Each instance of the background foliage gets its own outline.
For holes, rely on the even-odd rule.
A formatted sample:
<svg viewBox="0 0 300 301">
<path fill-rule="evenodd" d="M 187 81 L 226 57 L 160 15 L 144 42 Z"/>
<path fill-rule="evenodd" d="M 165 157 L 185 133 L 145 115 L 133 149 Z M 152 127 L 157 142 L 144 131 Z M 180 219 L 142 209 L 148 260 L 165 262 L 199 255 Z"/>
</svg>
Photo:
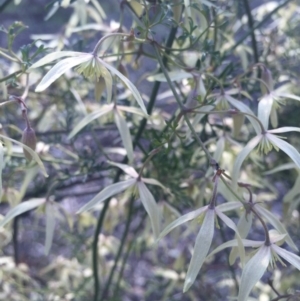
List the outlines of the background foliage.
<svg viewBox="0 0 300 301">
<path fill-rule="evenodd" d="M 146 178 L 154 178 L 164 186 L 146 184 L 157 203 L 163 219 L 162 229 L 183 214 L 209 204 L 213 190 L 213 169 L 183 117 L 191 121 L 196 132 L 220 167 L 230 174 L 237 156 L 254 134 L 251 123 L 225 110 L 233 109 L 232 103 L 217 97 L 221 92 L 234 90 L 232 96 L 256 113 L 266 79 L 262 75 L 265 69 L 270 70 L 277 90 L 294 97 L 283 97 L 277 105 L 278 124 L 272 127 L 299 126 L 299 23 L 299 1 L 171 1 L 29 1 L 0 1 L 0 58 L 1 140 L 4 147 L 4 156 L 1 160 L 3 192 L 0 207 L 2 222 L 8 211 L 24 202 L 34 202 L 40 206 L 27 207 L 0 229 L 0 300 L 209 300 L 220 300 L 237 295 L 241 277 L 241 264 L 239 260 L 230 266 L 228 259 L 230 250 L 226 249 L 206 260 L 194 284 L 185 294 L 182 290 L 201 217 L 175 229 L 156 245 L 150 220 L 136 191 L 128 190 L 100 203 L 91 211 L 75 214 L 80 208 L 107 186 L 128 179 L 128 175 L 110 162 L 128 163 Z M 262 203 L 281 220 L 295 243 L 299 248 L 299 170 L 284 153 L 273 151 L 265 155 L 254 150 L 243 165 L 239 180 L 251 184 L 255 200 Z M 119 126 L 112 111 L 90 122 L 70 138 L 70 134 L 89 113 L 102 111 L 108 100 L 104 79 L 80 75 L 75 68 L 70 68 L 46 90 L 39 93 L 34 91 L 55 61 L 40 68 L 28 69 L 38 60 L 56 51 L 91 52 L 101 37 L 119 32 L 129 36 L 123 38 L 112 36 L 103 42 L 100 49 L 101 57 L 133 83 L 141 94 L 150 117 L 145 117 L 132 92 L 123 80 L 113 74 L 112 102 L 126 108 L 118 113 L 126 120 Z M 299 272 L 291 265 L 284 266 L 279 262 L 275 268 L 267 271 L 252 291 L 253 300 L 298 300 Z M 47 178 L 33 160 L 26 160 L 21 146 L 4 138 L 23 141 L 27 117 L 35 133 L 37 141 L 36 150 L 45 167 Z M 234 237 L 234 233 L 219 220 L 211 250 Z M 182 110 L 176 101 L 172 87 L 187 108 L 209 111 L 214 107 L 225 114 L 199 114 Z M 264 233 L 256 218 L 247 239 L 264 240 Z M 231 191 L 223 187 L 217 197 L 217 204 L 236 200 Z M 300 150 L 299 133 L 283 133 L 289 143 Z M 238 209 L 227 214 L 237 224 L 241 213 Z M 131 136 L 134 151 L 133 161 L 128 162 Z M 166 68 L 173 84 L 167 83 L 161 66 Z"/>
</svg>

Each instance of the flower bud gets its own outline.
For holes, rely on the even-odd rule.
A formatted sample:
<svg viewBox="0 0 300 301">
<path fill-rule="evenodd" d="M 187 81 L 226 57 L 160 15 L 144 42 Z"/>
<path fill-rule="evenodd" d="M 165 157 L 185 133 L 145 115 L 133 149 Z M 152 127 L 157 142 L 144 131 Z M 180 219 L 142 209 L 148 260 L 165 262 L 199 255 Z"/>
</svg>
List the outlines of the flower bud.
<svg viewBox="0 0 300 301">
<path fill-rule="evenodd" d="M 261 76 L 261 80 L 265 83 L 260 83 L 260 87 L 261 87 L 262 94 L 269 94 L 273 89 L 274 83 L 273 85 L 273 80 L 271 71 L 268 68 L 264 67 L 262 69 Z"/>
<path fill-rule="evenodd" d="M 36 146 L 36 136 L 34 130 L 30 127 L 27 126 L 23 132 L 22 137 L 22 143 L 27 146 L 33 150 L 35 150 Z M 30 153 L 23 147 L 23 152 L 27 160 L 30 161 L 32 160 L 32 157 Z"/>
</svg>

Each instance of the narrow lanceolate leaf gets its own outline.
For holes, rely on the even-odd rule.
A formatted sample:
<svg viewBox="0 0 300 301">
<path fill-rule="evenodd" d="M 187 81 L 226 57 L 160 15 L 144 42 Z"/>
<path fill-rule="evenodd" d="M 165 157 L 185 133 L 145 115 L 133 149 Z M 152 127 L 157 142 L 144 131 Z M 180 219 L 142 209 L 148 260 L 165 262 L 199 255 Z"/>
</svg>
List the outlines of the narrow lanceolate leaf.
<svg viewBox="0 0 300 301">
<path fill-rule="evenodd" d="M 286 93 L 276 93 L 276 96 L 279 96 L 285 98 L 292 99 L 300 101 L 300 97 L 292 94 Z"/>
<path fill-rule="evenodd" d="M 160 187 L 166 191 L 170 193 L 169 189 L 166 187 L 161 183 L 157 180 L 152 178 L 142 178 L 142 181 L 147 184 L 159 186 Z"/>
<path fill-rule="evenodd" d="M 297 168 L 295 164 L 291 162 L 289 163 L 283 164 L 274 168 L 274 169 L 268 171 L 263 173 L 265 175 L 270 175 L 275 173 L 278 172 L 290 169 L 293 169 Z"/>
<path fill-rule="evenodd" d="M 239 290 L 238 301 L 246 301 L 252 289 L 255 285 L 261 278 L 265 272 L 269 264 L 271 256 L 271 248 L 264 245 L 263 244 L 257 252 L 247 263 L 242 273 L 241 282 Z"/>
<path fill-rule="evenodd" d="M 160 231 L 160 222 L 161 224 L 160 212 L 156 202 L 153 196 L 144 183 L 138 180 L 137 184 L 141 201 L 148 215 L 149 215 L 153 231 L 155 238 L 158 238 Z"/>
<path fill-rule="evenodd" d="M 241 237 L 237 228 L 233 221 L 224 214 L 217 208 L 215 208 L 215 211 L 219 218 L 230 228 L 236 233 L 236 237 L 238 242 L 238 246 L 239 254 L 241 259 L 242 265 L 244 265 L 245 259 L 245 252 Z"/>
<path fill-rule="evenodd" d="M 33 199 L 29 201 L 23 202 L 16 206 L 10 210 L 8 212 L 4 218 L 4 219 L 0 221 L 0 228 L 4 226 L 10 221 L 17 216 L 23 213 L 33 209 L 45 203 L 46 200 L 43 198 L 39 198 L 41 199 Z"/>
<path fill-rule="evenodd" d="M 283 140 L 271 134 L 267 134 L 267 138 L 275 145 L 288 155 L 294 162 L 297 166 L 299 169 L 300 167 L 300 155 L 298 151 L 291 145 Z"/>
<path fill-rule="evenodd" d="M 49 200 L 46 204 L 45 212 L 46 216 L 46 228 L 45 247 L 45 254 L 48 255 L 51 248 L 53 239 L 55 224 L 55 217 L 54 206 L 52 202 L 50 201 Z"/>
<path fill-rule="evenodd" d="M 283 199 L 284 202 L 292 202 L 297 195 L 300 194 L 300 175 L 299 173 L 293 186 L 285 195 Z"/>
<path fill-rule="evenodd" d="M 91 60 L 91 56 L 87 55 L 81 55 L 83 56 L 68 58 L 62 60 L 52 67 L 48 72 L 43 78 L 41 82 L 38 85 L 35 90 L 36 92 L 40 92 L 46 89 L 47 88 L 57 79 L 63 74 L 67 71 L 76 66 L 89 60 Z"/>
<path fill-rule="evenodd" d="M 135 169 L 132 167 L 126 164 L 111 162 L 113 161 L 107 161 L 108 164 L 115 166 L 123 170 L 125 173 L 134 178 L 137 178 L 139 176 Z"/>
<path fill-rule="evenodd" d="M 232 172 L 232 179 L 233 189 L 236 190 L 241 167 L 244 161 L 253 149 L 257 146 L 260 141 L 262 136 L 260 135 L 259 135 L 250 140 L 240 153 L 238 155 L 235 161 Z"/>
<path fill-rule="evenodd" d="M 134 97 L 138 103 L 145 115 L 149 115 L 147 113 L 147 110 L 145 106 L 142 98 L 138 90 L 137 89 L 128 78 L 127 78 L 115 68 L 105 62 L 106 61 L 101 60 L 101 63 L 109 70 L 114 74 L 120 78 L 125 84 L 132 93 Z"/>
<path fill-rule="evenodd" d="M 214 233 L 215 210 L 211 209 L 207 209 L 207 211 L 203 223 L 197 236 L 195 245 L 193 253 L 186 276 L 184 285 L 183 292 L 185 292 L 191 287 L 195 280 L 205 260 L 211 245 Z"/>
<path fill-rule="evenodd" d="M 0 142 L 0 201 L 1 203 L 2 195 L 2 172 L 4 165 L 4 150 L 1 140 Z"/>
<path fill-rule="evenodd" d="M 114 111 L 115 122 L 117 126 L 119 133 L 120 133 L 123 144 L 127 152 L 127 157 L 128 155 L 129 162 L 133 162 L 134 158 L 133 147 L 130 132 L 127 123 L 120 113 L 117 108 Z"/>
<path fill-rule="evenodd" d="M 99 193 L 90 201 L 78 210 L 77 214 L 78 214 L 91 209 L 98 204 L 115 195 L 123 191 L 132 186 L 136 183 L 136 179 L 130 179 L 128 180 L 116 183 L 110 185 L 105 188 Z"/>
<path fill-rule="evenodd" d="M 252 224 L 252 220 L 253 216 L 252 212 L 246 213 L 248 212 L 244 211 L 237 225 L 237 228 L 241 238 L 243 239 L 247 237 L 247 236 L 250 231 Z M 231 265 L 234 264 L 235 261 L 238 255 L 238 249 L 239 248 L 235 247 L 231 250 L 229 258 L 229 262 Z"/>
<path fill-rule="evenodd" d="M 275 244 L 272 244 L 271 247 L 275 252 L 299 270 L 300 270 L 300 257 L 296 255 L 281 248 Z"/>
<path fill-rule="evenodd" d="M 76 135 L 79 131 L 91 122 L 96 119 L 101 117 L 109 112 L 113 109 L 113 104 L 109 104 L 111 105 L 104 105 L 101 109 L 94 112 L 84 117 L 74 128 L 71 132 L 68 137 L 68 139 L 70 139 Z"/>
<path fill-rule="evenodd" d="M 227 94 L 225 94 L 225 97 L 228 102 L 234 107 L 238 109 L 239 111 L 244 112 L 251 115 L 255 116 L 255 115 L 250 108 L 240 101 L 237 100 L 231 96 Z M 249 120 L 251 123 L 257 134 L 261 133 L 261 129 L 260 126 L 257 121 L 253 118 L 247 115 L 246 116 Z"/>
<path fill-rule="evenodd" d="M 82 55 L 82 53 L 81 52 L 65 51 L 57 51 L 59 52 L 54 52 L 49 54 L 42 58 L 31 66 L 28 70 L 31 71 L 31 69 L 37 68 L 50 63 L 54 61 L 63 57 L 77 57 Z"/>
<path fill-rule="evenodd" d="M 243 208 L 243 206 L 240 202 L 232 201 L 230 202 L 224 203 L 220 205 L 217 206 L 217 209 L 222 212 L 224 212 L 238 209 Z"/>
<path fill-rule="evenodd" d="M 186 72 L 182 70 L 173 70 L 168 73 L 169 76 L 171 81 L 179 81 L 187 78 L 191 78 L 194 76 L 190 73 Z M 147 78 L 147 80 L 153 82 L 151 81 L 167 82 L 167 80 L 164 74 L 165 73 L 157 73 L 159 74 L 152 75 Z"/>
<path fill-rule="evenodd" d="M 273 97 L 271 94 L 267 94 L 259 101 L 258 108 L 258 117 L 259 119 L 262 123 L 265 129 L 268 129 L 269 125 L 269 120 L 273 104 Z"/>
<path fill-rule="evenodd" d="M 202 207 L 194 211 L 188 213 L 180 217 L 167 226 L 160 234 L 158 238 L 158 240 L 159 240 L 170 232 L 175 228 L 183 224 L 196 218 L 208 209 L 208 206 L 204 206 L 206 207 Z"/>
<path fill-rule="evenodd" d="M 295 250 L 296 251 L 298 251 L 298 249 L 288 233 L 285 227 L 275 215 L 271 212 L 263 207 L 259 205 L 258 204 L 255 208 L 261 216 L 263 216 L 277 231 L 281 234 L 286 234 L 286 236 L 285 240 L 289 246 Z"/>
<path fill-rule="evenodd" d="M 0 139 L 1 137 L 4 141 L 5 140 L 15 143 L 19 145 L 29 153 L 34 161 L 39 165 L 45 177 L 48 177 L 48 175 L 44 166 L 42 162 L 36 152 L 29 147 L 20 142 L 2 135 L 0 135 Z"/>
<path fill-rule="evenodd" d="M 131 107 L 118 105 L 118 109 L 122 111 L 123 111 L 134 114 L 140 115 L 142 117 L 147 118 L 147 114 L 146 116 L 143 111 L 140 109 L 135 107 Z"/>
</svg>

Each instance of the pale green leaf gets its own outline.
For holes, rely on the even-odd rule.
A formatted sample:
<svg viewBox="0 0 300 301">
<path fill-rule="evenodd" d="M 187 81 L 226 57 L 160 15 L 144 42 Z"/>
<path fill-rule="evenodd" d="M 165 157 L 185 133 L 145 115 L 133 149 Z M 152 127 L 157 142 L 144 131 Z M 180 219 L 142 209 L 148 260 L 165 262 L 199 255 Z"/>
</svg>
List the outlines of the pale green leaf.
<svg viewBox="0 0 300 301">
<path fill-rule="evenodd" d="M 214 209 L 207 209 L 207 211 L 203 223 L 197 236 L 192 257 L 189 266 L 186 276 L 184 285 L 183 292 L 185 292 L 191 287 L 195 280 L 205 260 L 211 245 L 214 233 L 215 213 Z"/>
<path fill-rule="evenodd" d="M 288 202 L 295 202 L 295 200 L 294 200 L 297 195 L 300 195 L 300 176 L 299 174 L 293 186 L 285 195 L 283 200 L 285 203 Z"/>
<path fill-rule="evenodd" d="M 268 129 L 269 125 L 269 120 L 273 104 L 273 98 L 271 94 L 267 94 L 259 101 L 258 108 L 258 118 L 262 123 L 265 129 Z"/>
<path fill-rule="evenodd" d="M 272 127 L 275 128 L 279 127 L 278 126 L 278 115 L 275 107 L 273 106 L 271 110 L 270 118 Z"/>
<path fill-rule="evenodd" d="M 255 285 L 261 278 L 265 272 L 269 264 L 271 257 L 271 247 L 263 245 L 259 249 L 255 255 L 248 261 L 242 273 L 241 280 L 238 297 L 238 301 L 246 301 L 252 289 Z"/>
<path fill-rule="evenodd" d="M 154 235 L 155 238 L 157 239 L 159 235 L 160 231 L 161 218 L 159 209 L 155 200 L 152 194 L 143 182 L 139 181 L 138 180 L 137 184 L 141 201 L 146 211 L 150 218 L 152 228 Z"/>
<path fill-rule="evenodd" d="M 208 206 L 205 206 L 198 209 L 188 213 L 180 217 L 168 225 L 160 234 L 158 238 L 158 240 L 159 240 L 170 232 L 175 228 L 187 222 L 196 218 L 208 209 Z"/>
<path fill-rule="evenodd" d="M 225 212 L 238 209 L 243 208 L 243 206 L 240 202 L 232 201 L 230 202 L 224 203 L 217 206 L 218 210 L 222 212 Z"/>
<path fill-rule="evenodd" d="M 45 255 L 48 255 L 51 248 L 53 239 L 55 224 L 55 217 L 54 206 L 52 202 L 50 201 L 49 200 L 46 204 L 45 212 L 46 216 L 46 228 L 45 247 Z"/>
<path fill-rule="evenodd" d="M 106 187 L 100 192 L 91 200 L 77 211 L 77 214 L 87 211 L 91 209 L 100 203 L 113 196 L 123 191 L 132 186 L 136 183 L 136 179 L 130 179 L 128 180 L 112 184 Z"/>
<path fill-rule="evenodd" d="M 137 89 L 128 78 L 127 78 L 115 68 L 105 62 L 106 61 L 101 60 L 101 63 L 114 74 L 120 78 L 132 93 L 134 97 L 138 103 L 143 112 L 148 116 L 146 107 L 145 106 L 142 98 L 138 90 Z"/>
<path fill-rule="evenodd" d="M 278 166 L 271 170 L 263 173 L 265 174 L 263 175 L 268 175 L 278 172 L 290 169 L 298 168 L 297 167 L 294 163 L 289 162 L 291 163 L 289 163 L 283 164 L 279 166 Z"/>
<path fill-rule="evenodd" d="M 255 116 L 255 115 L 250 108 L 240 101 L 235 99 L 229 95 L 227 94 L 224 95 L 224 96 L 229 103 L 234 107 L 238 109 L 239 111 L 244 112 L 251 115 Z M 251 117 L 246 115 L 247 118 L 251 123 L 253 127 L 257 134 L 260 134 L 261 132 L 261 128 L 259 124 L 255 119 Z"/>
<path fill-rule="evenodd" d="M 144 118 L 150 117 L 149 116 L 144 114 L 144 112 L 140 109 L 135 107 L 131 107 L 118 105 L 117 108 L 120 110 L 130 113 L 136 114 L 142 116 Z"/>
<path fill-rule="evenodd" d="M 248 213 L 245 211 L 244 211 L 237 225 L 237 228 L 241 238 L 243 239 L 246 238 L 250 231 L 252 226 L 253 213 L 251 211 Z M 231 250 L 229 257 L 229 262 L 232 266 L 235 261 L 238 255 L 238 249 L 239 248 L 235 247 Z"/>
<path fill-rule="evenodd" d="M 220 162 L 221 158 L 225 148 L 225 143 L 226 141 L 224 136 L 223 136 L 219 138 L 216 145 L 216 149 L 214 153 L 213 158 L 217 161 L 215 162 Z"/>
<path fill-rule="evenodd" d="M 182 70 L 173 70 L 169 72 L 168 71 L 169 78 L 170 76 L 171 81 L 179 81 L 187 78 L 191 78 L 194 76 L 190 73 L 186 72 Z M 159 74 L 152 75 L 148 77 L 147 76 L 147 80 L 151 82 L 156 81 L 163 82 L 167 82 L 167 80 L 164 74 L 165 73 L 157 73 Z"/>
<path fill-rule="evenodd" d="M 29 147 L 18 141 L 7 137 L 2 135 L 0 135 L 0 138 L 4 139 L 2 140 L 7 140 L 11 142 L 15 143 L 20 146 L 24 148 L 22 149 L 26 149 L 33 159 L 40 167 L 45 177 L 48 177 L 48 175 L 42 162 L 36 152 Z"/>
<path fill-rule="evenodd" d="M 151 178 L 143 178 L 142 176 L 141 180 L 142 178 L 142 182 L 147 183 L 145 184 L 155 185 L 160 187 L 166 191 L 169 192 L 169 189 L 166 187 L 161 183 L 155 179 Z"/>
<path fill-rule="evenodd" d="M 290 263 L 291 265 L 295 267 L 299 270 L 300 270 L 300 257 L 290 252 L 285 250 L 274 244 L 272 244 L 271 247 L 273 250 L 275 252 L 280 256 Z"/>
<path fill-rule="evenodd" d="M 10 221 L 17 216 L 23 213 L 33 209 L 45 203 L 46 199 L 42 198 L 38 198 L 40 199 L 34 199 L 20 203 L 20 204 L 9 210 L 5 217 L 0 222 L 0 228 L 4 226 Z"/>
<path fill-rule="evenodd" d="M 50 63 L 54 61 L 63 57 L 78 57 L 83 55 L 84 54 L 80 52 L 68 51 L 58 51 L 49 54 L 42 58 L 38 61 L 33 64 L 28 70 L 29 71 L 31 71 L 31 69 L 37 68 Z"/>
<path fill-rule="evenodd" d="M 119 132 L 124 146 L 127 152 L 127 155 L 130 163 L 134 161 L 134 155 L 132 141 L 129 129 L 127 123 L 120 113 L 116 107 L 114 110 L 114 114 L 115 122 Z"/>
<path fill-rule="evenodd" d="M 300 167 L 300 155 L 298 151 L 291 145 L 283 140 L 279 138 L 274 135 L 270 134 L 267 133 L 267 138 L 275 145 L 289 156 L 294 162 L 299 169 Z"/>
<path fill-rule="evenodd" d="M 286 234 L 286 236 L 285 240 L 290 247 L 297 251 L 298 251 L 298 249 L 288 233 L 285 227 L 280 221 L 278 217 L 277 217 L 271 212 L 263 207 L 259 205 L 255 206 L 255 208 L 261 216 L 263 216 L 277 231 L 281 234 Z"/>
<path fill-rule="evenodd" d="M 111 105 L 102 105 L 104 106 L 100 109 L 94 112 L 89 114 L 82 119 L 73 129 L 70 134 L 69 133 L 68 139 L 70 139 L 76 135 L 79 131 L 91 122 L 96 119 L 101 117 L 111 111 L 112 111 L 113 107 L 113 104 L 109 104 Z"/>
<path fill-rule="evenodd" d="M 215 211 L 219 218 L 230 228 L 236 233 L 236 238 L 238 242 L 238 246 L 239 254 L 241 259 L 242 265 L 244 265 L 245 259 L 245 252 L 241 237 L 237 228 L 233 221 L 224 214 L 217 208 L 215 208 Z"/>
<path fill-rule="evenodd" d="M 226 248 L 232 247 L 236 247 L 238 246 L 238 242 L 235 238 L 234 240 L 226 241 L 228 242 L 224 243 L 212 251 L 208 256 L 209 257 L 210 257 L 219 252 L 225 249 Z M 246 247 L 251 247 L 255 248 L 259 247 L 264 244 L 264 241 L 256 241 L 244 239 L 242 239 L 243 246 Z"/>
<path fill-rule="evenodd" d="M 88 54 L 77 57 L 67 58 L 59 62 L 51 68 L 38 85 L 35 90 L 36 92 L 40 92 L 44 90 L 49 87 L 52 83 L 67 71 L 72 68 L 85 62 L 92 59 L 92 55 L 86 55 Z"/>
<path fill-rule="evenodd" d="M 138 174 L 134 168 L 126 164 L 111 162 L 113 161 L 107 161 L 108 163 L 109 164 L 117 167 L 123 170 L 125 173 L 134 178 L 138 178 L 139 175 Z"/>
<path fill-rule="evenodd" d="M 257 146 L 260 141 L 262 137 L 260 134 L 259 136 L 255 136 L 254 138 L 250 140 L 240 153 L 238 155 L 235 161 L 233 168 L 231 178 L 232 176 L 232 181 L 233 189 L 236 190 L 237 188 L 237 184 L 239 177 L 241 167 L 244 161 L 248 156 L 253 149 Z"/>
</svg>

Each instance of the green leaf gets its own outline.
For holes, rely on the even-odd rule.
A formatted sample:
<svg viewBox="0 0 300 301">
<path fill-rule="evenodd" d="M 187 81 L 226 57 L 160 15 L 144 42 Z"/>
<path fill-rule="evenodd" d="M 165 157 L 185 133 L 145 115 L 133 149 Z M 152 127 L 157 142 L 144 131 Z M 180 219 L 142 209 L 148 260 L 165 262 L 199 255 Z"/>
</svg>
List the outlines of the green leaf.
<svg viewBox="0 0 300 301">
<path fill-rule="evenodd" d="M 271 250 L 270 246 L 262 245 L 258 251 L 248 262 L 243 270 L 241 278 L 241 282 L 239 290 L 238 301 L 246 301 L 251 291 L 254 286 L 261 278 L 265 272 L 269 264 L 271 257 Z"/>
<path fill-rule="evenodd" d="M 148 215 L 149 215 L 155 239 L 156 238 L 158 238 L 160 231 L 161 218 L 159 209 L 158 208 L 157 204 L 152 194 L 144 183 L 138 180 L 137 184 L 141 201 Z"/>
<path fill-rule="evenodd" d="M 253 149 L 257 146 L 260 141 L 262 137 L 260 134 L 259 136 L 255 136 L 254 138 L 250 140 L 240 153 L 238 155 L 235 161 L 233 168 L 231 178 L 232 176 L 232 185 L 234 190 L 238 189 L 237 188 L 237 184 L 240 172 L 241 167 L 244 161 L 248 156 Z"/>
<path fill-rule="evenodd" d="M 145 106 L 142 98 L 138 90 L 137 89 L 128 78 L 127 78 L 115 68 L 105 62 L 106 61 L 101 60 L 101 63 L 109 70 L 114 74 L 120 78 L 132 93 L 134 97 L 138 103 L 144 113 L 148 116 L 146 107 Z"/>
<path fill-rule="evenodd" d="M 151 178 L 143 178 L 142 176 L 142 182 L 147 183 L 145 184 L 155 185 L 160 187 L 167 192 L 170 193 L 169 189 L 166 187 L 161 183 L 155 179 Z"/>
<path fill-rule="evenodd" d="M 119 132 L 124 146 L 127 152 L 127 157 L 128 155 L 129 162 L 133 162 L 134 160 L 133 146 L 132 143 L 130 132 L 127 124 L 125 120 L 121 115 L 117 108 L 115 108 L 114 111 L 115 122 Z"/>
<path fill-rule="evenodd" d="M 55 224 L 55 217 L 54 204 L 50 201 L 49 200 L 46 204 L 46 210 L 45 208 L 46 218 L 46 228 L 45 247 L 45 255 L 48 255 L 51 248 L 53 239 Z"/>
<path fill-rule="evenodd" d="M 93 58 L 92 55 L 82 55 L 79 57 L 80 56 L 69 58 L 65 58 L 67 59 L 62 60 L 52 67 L 48 72 L 43 78 L 36 88 L 34 92 L 39 92 L 43 91 L 47 88 L 57 79 L 67 71 L 72 68 L 90 60 Z"/>
<path fill-rule="evenodd" d="M 300 101 L 300 97 L 292 94 L 286 93 L 276 93 L 276 96 L 280 96 L 281 97 L 295 100 Z"/>
<path fill-rule="evenodd" d="M 196 218 L 208 209 L 208 206 L 205 206 L 198 209 L 188 213 L 180 217 L 167 226 L 160 234 L 157 240 L 159 240 L 169 233 L 170 232 L 175 228 L 187 222 Z"/>
<path fill-rule="evenodd" d="M 112 196 L 117 194 L 123 191 L 132 186 L 136 183 L 136 179 L 130 179 L 128 180 L 112 184 L 106 187 L 91 200 L 77 211 L 77 214 L 90 210 L 98 204 L 104 201 Z"/>
<path fill-rule="evenodd" d="M 278 172 L 290 169 L 298 168 L 297 167 L 294 163 L 289 162 L 291 163 L 289 163 L 283 164 L 274 168 L 274 169 L 268 171 L 263 173 L 264 175 L 268 175 Z"/>
<path fill-rule="evenodd" d="M 211 245 L 214 233 L 215 211 L 212 209 L 207 209 L 207 211 L 203 223 L 197 236 L 192 257 L 189 266 L 185 280 L 183 292 L 187 292 L 187 290 L 191 287 L 195 280 L 205 260 Z"/>
<path fill-rule="evenodd" d="M 42 58 L 38 61 L 33 64 L 28 70 L 29 72 L 33 70 L 30 69 L 34 69 L 50 63 L 54 61 L 63 57 L 78 57 L 82 55 L 84 53 L 79 52 L 67 51 L 57 51 L 59 52 L 54 52 L 49 54 Z"/>
<path fill-rule="evenodd" d="M 40 199 L 33 199 L 29 201 L 23 202 L 16 206 L 10 210 L 8 212 L 4 218 L 4 219 L 0 221 L 0 228 L 4 226 L 10 221 L 17 216 L 23 213 L 33 209 L 45 203 L 46 199 L 42 198 L 38 198 Z"/>
<path fill-rule="evenodd" d="M 89 114 L 82 119 L 74 128 L 69 135 L 68 138 L 69 139 L 73 138 L 79 131 L 91 122 L 96 119 L 101 117 L 109 112 L 113 109 L 113 104 L 109 104 L 111 105 L 102 105 L 104 106 L 100 109 L 94 112 Z"/>
<path fill-rule="evenodd" d="M 238 209 L 243 208 L 243 205 L 239 202 L 235 201 L 231 201 L 231 202 L 224 203 L 220 205 L 217 206 L 217 209 L 222 212 L 225 212 Z"/>
<path fill-rule="evenodd" d="M 140 117 L 146 118 L 150 116 L 144 114 L 144 112 L 140 109 L 135 107 L 131 107 L 118 105 L 117 108 L 120 110 L 130 113 L 136 114 L 142 116 Z"/>
<path fill-rule="evenodd" d="M 30 154 L 32 158 L 40 167 L 45 177 L 48 177 L 48 175 L 42 162 L 36 152 L 29 147 L 20 142 L 2 135 L 0 135 L 0 139 L 1 137 L 4 141 L 5 140 L 15 143 L 19 145 L 28 151 Z"/>
</svg>

